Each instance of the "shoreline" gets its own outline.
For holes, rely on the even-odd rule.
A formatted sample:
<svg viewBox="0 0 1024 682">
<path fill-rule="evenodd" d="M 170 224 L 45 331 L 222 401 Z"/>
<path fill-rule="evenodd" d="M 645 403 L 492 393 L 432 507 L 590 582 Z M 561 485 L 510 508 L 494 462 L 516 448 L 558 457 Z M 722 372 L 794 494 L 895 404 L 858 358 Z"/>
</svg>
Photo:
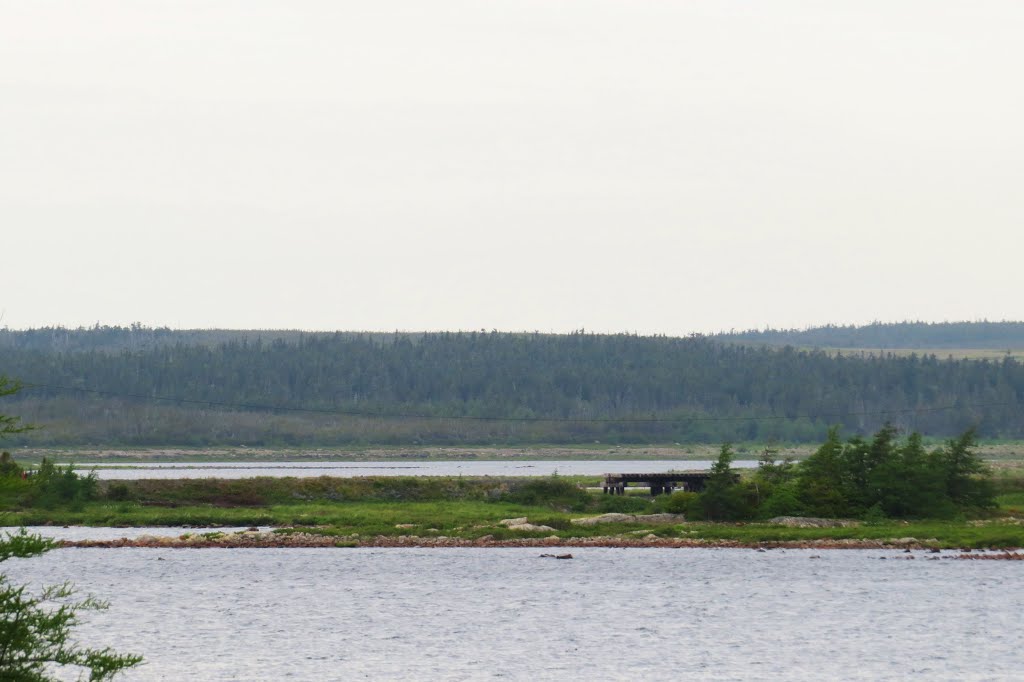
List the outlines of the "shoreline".
<svg viewBox="0 0 1024 682">
<path fill-rule="evenodd" d="M 70 461 L 100 464 L 150 464 L 232 462 L 287 463 L 349 462 L 353 463 L 378 461 L 391 462 L 455 461 L 578 460 L 594 461 L 609 460 L 667 460 L 698 461 L 715 460 L 720 445 L 712 443 L 621 443 L 527 444 L 428 445 L 405 445 L 275 446 L 256 445 L 188 446 L 161 445 L 147 446 L 107 446 L 39 445 L 11 446 L 20 460 L 37 464 L 44 457 L 63 463 Z M 977 446 L 978 457 L 993 464 L 1024 466 L 1024 440 L 982 443 Z M 777 459 L 790 457 L 799 462 L 814 453 L 818 443 L 780 443 L 773 446 Z M 758 459 L 766 446 L 759 442 L 735 443 L 737 455 L 743 458 Z"/>
<path fill-rule="evenodd" d="M 102 540 L 56 541 L 59 547 L 69 548 L 253 549 L 302 548 L 585 548 L 593 547 L 620 548 L 741 549 L 767 551 L 779 549 L 848 550 L 878 549 L 928 552 L 932 554 L 947 552 L 946 557 L 985 558 L 1001 555 L 1011 559 L 1024 560 L 1024 554 L 1018 554 L 1019 547 L 990 548 L 991 555 L 984 549 L 974 548 L 942 549 L 933 544 L 912 538 L 892 540 L 832 539 L 754 541 L 714 540 L 695 538 L 665 538 L 654 536 L 639 538 L 625 538 L 614 536 L 563 538 L 552 536 L 541 538 L 494 539 L 487 536 L 475 539 L 447 537 L 395 536 L 336 536 L 311 533 L 281 533 L 257 531 L 243 531 L 224 535 L 201 534 L 184 534 L 178 537 L 148 536 Z"/>
</svg>

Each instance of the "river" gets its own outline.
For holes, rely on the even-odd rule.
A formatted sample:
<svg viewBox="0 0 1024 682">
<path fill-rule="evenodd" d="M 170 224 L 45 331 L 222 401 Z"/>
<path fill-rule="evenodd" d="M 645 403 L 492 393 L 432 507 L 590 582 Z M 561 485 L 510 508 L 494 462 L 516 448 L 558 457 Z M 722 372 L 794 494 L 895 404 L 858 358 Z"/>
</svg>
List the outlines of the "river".
<svg viewBox="0 0 1024 682">
<path fill-rule="evenodd" d="M 112 602 L 108 611 L 88 615 L 79 631 L 85 642 L 145 654 L 147 664 L 125 676 L 123 680 L 421 680 L 678 679 L 757 680 L 892 679 L 1019 680 L 1023 664 L 1019 616 L 1024 610 L 1024 575 L 1020 562 L 927 560 L 935 555 L 878 550 L 580 549 L 571 561 L 541 558 L 542 549 L 266 549 L 262 550 L 62 549 L 37 558 L 4 562 L 13 582 L 56 583 L 71 578 L 82 590 Z"/>
</svg>

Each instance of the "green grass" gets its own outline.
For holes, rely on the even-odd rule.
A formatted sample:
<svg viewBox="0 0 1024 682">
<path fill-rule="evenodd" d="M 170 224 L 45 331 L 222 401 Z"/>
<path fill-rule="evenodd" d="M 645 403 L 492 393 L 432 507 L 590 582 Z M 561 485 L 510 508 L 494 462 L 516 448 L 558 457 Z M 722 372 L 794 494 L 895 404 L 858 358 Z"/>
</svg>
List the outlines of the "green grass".
<svg viewBox="0 0 1024 682">
<path fill-rule="evenodd" d="M 996 499 L 1000 508 L 1008 513 L 1015 515 L 1020 515 L 1024 514 L 1024 492 L 1014 492 L 998 495 Z"/>
<path fill-rule="evenodd" d="M 97 448 L 49 447 L 19 448 L 15 454 L 21 463 L 38 464 L 44 456 L 55 462 L 83 462 L 120 465 L 166 463 L 258 462 L 271 463 L 318 462 L 359 462 L 384 461 L 395 463 L 466 460 L 475 461 L 567 460 L 642 460 L 662 459 L 703 461 L 716 459 L 721 444 L 705 443 L 611 444 L 475 446 L 428 446 L 357 447 L 353 446 L 311 448 L 163 447 L 141 448 L 136 446 Z M 977 450 L 982 459 L 999 462 L 1024 462 L 1024 440 L 992 440 L 981 443 Z M 772 443 L 771 448 L 778 450 L 778 457 L 790 456 L 798 460 L 805 459 L 817 449 L 818 444 Z M 740 459 L 756 459 L 766 447 L 765 442 L 736 442 L 734 447 Z M 929 447 L 941 444 L 944 438 L 925 438 Z"/>
<path fill-rule="evenodd" d="M 545 460 L 639 460 L 660 459 L 703 460 L 714 459 L 720 445 L 703 443 L 677 444 L 671 443 L 633 444 L 581 443 L 569 445 L 539 444 L 510 445 L 438 446 L 362 446 L 346 445 L 311 448 L 281 447 L 212 447 L 165 446 L 143 447 L 128 445 L 102 447 L 40 446 L 17 448 L 17 459 L 24 463 L 38 463 L 44 457 L 59 462 L 80 462 L 122 464 L 237 462 L 366 462 L 373 461 L 406 462 L 469 460 L 488 461 Z M 738 452 L 760 453 L 763 444 L 737 443 Z M 794 446 L 809 451 L 814 451 L 812 446 Z"/>
<path fill-rule="evenodd" d="M 390 477 L 372 478 L 284 478 L 157 480 L 102 483 L 99 489 L 100 499 L 33 506 L 26 494 L 30 484 L 20 479 L 0 479 L 0 521 L 3 525 L 168 526 L 235 526 L 268 525 L 340 536 L 443 536 L 472 539 L 490 536 L 498 540 L 527 537 L 585 538 L 598 536 L 637 537 L 651 532 L 660 537 L 746 543 L 795 542 L 830 539 L 885 540 L 908 537 L 940 547 L 1024 547 L 1024 530 L 1015 517 L 1024 516 L 1024 480 L 1007 474 L 998 479 L 1000 508 L 984 519 L 947 521 L 892 521 L 841 528 L 791 528 L 761 523 L 692 523 L 671 525 L 623 524 L 576 526 L 570 519 L 611 511 L 645 514 L 659 509 L 647 496 L 608 496 L 579 489 L 577 480 L 563 477 L 527 478 Z M 526 532 L 509 530 L 497 523 L 505 518 L 527 517 L 532 524 L 551 526 L 553 531 Z"/>
<path fill-rule="evenodd" d="M 893 522 L 844 528 L 792 528 L 762 524 L 695 524 L 687 527 L 685 536 L 713 540 L 729 540 L 747 543 L 761 542 L 806 541 L 830 539 L 885 540 L 913 537 L 922 543 L 944 548 L 968 547 L 975 548 L 1000 547 L 1024 547 L 1024 527 L 1018 525 L 998 522 L 980 525 L 963 522 L 918 521 L 914 522 Z"/>
<path fill-rule="evenodd" d="M 227 526 L 272 525 L 286 528 L 285 532 L 303 531 L 335 536 L 359 535 L 363 537 L 413 535 L 424 537 L 442 536 L 472 539 L 488 536 L 498 540 L 556 535 L 561 538 L 614 537 L 635 537 L 649 533 L 662 537 L 746 543 L 796 542 L 831 539 L 884 540 L 912 537 L 923 543 L 943 548 L 1024 547 L 1024 526 L 998 519 L 982 522 L 958 521 L 945 522 L 933 521 L 889 522 L 845 528 L 791 528 L 761 523 L 692 523 L 671 525 L 607 524 L 596 526 L 575 526 L 569 520 L 584 515 L 578 512 L 554 510 L 547 506 L 465 500 L 461 501 L 310 503 L 272 505 L 260 508 L 227 508 L 208 506 L 150 507 L 132 503 L 90 502 L 79 510 L 26 510 L 8 513 L 2 521 L 10 525 L 39 525 L 44 524 L 102 526 Z M 534 524 L 552 526 L 554 531 L 526 532 L 510 530 L 497 524 L 502 519 L 526 516 Z"/>
<path fill-rule="evenodd" d="M 361 502 L 328 504 L 312 503 L 228 508 L 200 505 L 173 507 L 153 507 L 130 503 L 89 502 L 81 509 L 28 510 L 9 512 L 2 520 L 9 525 L 39 525 L 43 524 L 99 526 L 234 526 L 257 525 L 294 526 L 328 525 L 353 532 L 390 535 L 407 534 L 412 531 L 395 528 L 396 524 L 415 524 L 419 527 L 451 530 L 462 525 L 495 523 L 501 519 L 551 511 L 532 507 L 503 503 L 434 501 L 405 503 Z"/>
</svg>

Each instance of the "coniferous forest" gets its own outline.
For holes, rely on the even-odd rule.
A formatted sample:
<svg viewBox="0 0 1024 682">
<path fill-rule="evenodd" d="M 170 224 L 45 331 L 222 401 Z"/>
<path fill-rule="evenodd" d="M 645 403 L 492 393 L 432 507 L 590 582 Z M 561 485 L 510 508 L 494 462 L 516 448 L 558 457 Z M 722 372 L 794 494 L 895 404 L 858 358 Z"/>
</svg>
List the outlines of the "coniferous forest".
<svg viewBox="0 0 1024 682">
<path fill-rule="evenodd" d="M 998 321 L 930 323 L 926 322 L 876 323 L 861 326 L 849 325 L 843 326 L 833 325 L 801 330 L 756 330 L 718 334 L 715 338 L 736 342 L 784 346 L 871 349 L 959 349 L 963 348 L 1004 350 L 1024 348 L 1024 322 Z"/>
<path fill-rule="evenodd" d="M 5 399 L 5 409 L 45 428 L 13 437 L 12 444 L 122 445 L 269 445 L 709 442 L 767 440 L 820 443 L 833 425 L 850 435 L 874 433 L 886 423 L 930 437 L 948 438 L 974 427 L 981 438 L 1024 438 L 1024 366 L 1015 359 L 973 360 L 927 355 L 861 355 L 725 342 L 715 337 L 672 337 L 576 333 L 565 335 L 486 332 L 369 334 L 278 331 L 178 331 L 135 326 L 124 328 L 0 330 L 0 374 L 22 381 L 26 387 Z"/>
</svg>

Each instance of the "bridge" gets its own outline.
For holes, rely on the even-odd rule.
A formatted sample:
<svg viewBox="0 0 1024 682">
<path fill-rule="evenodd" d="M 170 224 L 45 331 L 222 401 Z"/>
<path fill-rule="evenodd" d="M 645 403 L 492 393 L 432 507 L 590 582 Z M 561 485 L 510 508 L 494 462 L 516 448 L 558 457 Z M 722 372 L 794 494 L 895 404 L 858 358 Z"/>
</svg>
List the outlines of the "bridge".
<svg viewBox="0 0 1024 682">
<path fill-rule="evenodd" d="M 678 489 L 693 492 L 699 492 L 703 490 L 707 481 L 711 474 L 706 471 L 699 472 L 640 473 L 605 474 L 602 491 L 606 494 L 625 495 L 625 489 L 629 483 L 642 483 L 650 488 L 651 495 L 669 494 Z M 738 474 L 733 475 L 739 480 Z"/>
</svg>

